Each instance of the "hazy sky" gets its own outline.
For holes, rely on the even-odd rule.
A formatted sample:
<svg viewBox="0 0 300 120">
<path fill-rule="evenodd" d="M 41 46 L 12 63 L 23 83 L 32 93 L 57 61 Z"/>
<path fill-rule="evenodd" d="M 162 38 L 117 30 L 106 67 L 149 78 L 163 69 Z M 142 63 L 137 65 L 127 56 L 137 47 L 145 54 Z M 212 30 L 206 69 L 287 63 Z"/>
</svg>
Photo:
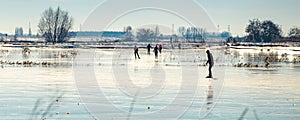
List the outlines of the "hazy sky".
<svg viewBox="0 0 300 120">
<path fill-rule="evenodd" d="M 245 35 L 245 28 L 249 20 L 250 19 L 257 18 L 261 20 L 271 20 L 282 27 L 285 35 L 291 27 L 296 26 L 300 27 L 300 17 L 298 13 L 300 10 L 300 0 L 196 0 L 199 4 L 206 11 L 208 15 L 215 24 L 215 26 L 220 25 L 220 31 L 227 31 L 229 24 L 233 35 Z M 81 24 L 83 24 L 88 17 L 104 0 L 1 0 L 0 11 L 0 33 L 6 33 L 13 34 L 15 27 L 23 27 L 25 35 L 28 31 L 29 22 L 31 23 L 31 27 L 34 34 L 38 31 L 37 25 L 39 21 L 42 12 L 46 9 L 50 7 L 56 8 L 58 6 L 67 11 L 71 14 L 74 19 L 74 23 L 73 30 L 79 30 Z M 169 4 L 179 8 L 182 4 L 173 3 Z M 161 0 L 151 0 L 155 2 L 159 2 Z M 120 26 L 119 30 L 121 30 L 125 26 Z M 107 11 L 108 15 L 111 11 Z M 190 12 L 193 14 L 198 14 L 196 13 Z M 127 4 L 121 3 L 125 5 Z M 161 18 L 157 18 L 158 20 Z"/>
</svg>

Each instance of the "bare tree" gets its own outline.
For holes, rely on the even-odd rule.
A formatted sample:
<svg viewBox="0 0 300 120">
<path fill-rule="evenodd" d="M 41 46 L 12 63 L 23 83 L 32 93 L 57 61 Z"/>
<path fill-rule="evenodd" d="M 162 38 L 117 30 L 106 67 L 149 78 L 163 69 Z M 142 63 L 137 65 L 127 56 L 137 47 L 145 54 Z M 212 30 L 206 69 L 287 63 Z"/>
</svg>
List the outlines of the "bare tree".
<svg viewBox="0 0 300 120">
<path fill-rule="evenodd" d="M 288 35 L 290 38 L 300 38 L 300 28 L 296 27 L 291 27 L 293 28 L 290 28 Z"/>
<path fill-rule="evenodd" d="M 127 26 L 125 29 L 125 36 L 124 40 L 132 40 L 133 35 L 132 32 L 132 27 L 131 26 Z"/>
<path fill-rule="evenodd" d="M 138 29 L 136 35 L 137 39 L 140 41 L 147 41 L 152 40 L 156 37 L 154 37 L 155 35 L 154 31 L 150 29 L 140 28 L 142 29 Z"/>
<path fill-rule="evenodd" d="M 178 33 L 182 36 L 180 37 L 184 37 L 185 36 L 186 28 L 182 26 L 183 27 L 179 27 L 178 29 Z"/>
<path fill-rule="evenodd" d="M 194 42 L 196 42 L 196 38 L 199 36 L 199 32 L 197 28 L 195 27 L 191 27 L 191 35 Z"/>
<path fill-rule="evenodd" d="M 189 42 L 189 40 L 191 36 L 191 29 L 189 28 L 187 28 L 185 33 L 185 37 L 188 42 Z"/>
<path fill-rule="evenodd" d="M 60 9 L 60 7 L 57 8 L 55 12 L 51 7 L 49 9 L 45 10 L 42 14 L 40 21 L 38 25 L 40 34 L 45 38 L 46 44 L 47 42 L 51 42 L 54 44 L 58 43 L 62 43 L 66 41 L 70 38 L 68 33 L 71 28 L 73 23 L 73 19 L 69 14 L 68 12 Z"/>
<path fill-rule="evenodd" d="M 282 37 L 282 31 L 280 27 L 276 24 L 269 20 L 261 21 L 257 19 L 252 19 L 254 20 L 249 20 L 249 23 L 247 27 L 245 32 L 248 33 L 248 39 L 252 40 L 254 42 L 272 42 L 274 40 Z"/>
<path fill-rule="evenodd" d="M 198 42 L 196 41 L 204 42 L 206 32 L 204 28 L 193 27 L 183 28 L 185 27 L 180 27 L 178 31 L 181 32 L 179 33 L 183 35 L 188 42 L 192 42 L 189 40 L 193 40 L 193 42 Z"/>
</svg>

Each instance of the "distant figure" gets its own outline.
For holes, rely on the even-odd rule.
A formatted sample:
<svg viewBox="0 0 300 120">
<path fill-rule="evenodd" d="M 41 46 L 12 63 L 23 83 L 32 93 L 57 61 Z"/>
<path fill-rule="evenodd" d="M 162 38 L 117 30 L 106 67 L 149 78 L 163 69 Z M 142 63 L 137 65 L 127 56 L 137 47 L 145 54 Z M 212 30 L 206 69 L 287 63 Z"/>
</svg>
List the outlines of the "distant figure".
<svg viewBox="0 0 300 120">
<path fill-rule="evenodd" d="M 162 45 L 160 44 L 158 48 L 160 55 L 162 50 Z"/>
<path fill-rule="evenodd" d="M 31 50 L 27 47 L 23 48 L 23 49 L 22 53 L 25 54 L 30 54 Z"/>
<path fill-rule="evenodd" d="M 147 54 L 150 55 L 150 50 L 152 47 L 149 43 L 147 46 Z"/>
<path fill-rule="evenodd" d="M 178 44 L 178 49 L 181 49 L 181 43 Z"/>
<path fill-rule="evenodd" d="M 208 49 L 207 52 L 206 50 L 208 61 L 207 59 L 206 65 L 209 64 L 209 70 L 208 68 L 209 71 L 209 75 L 205 78 L 212 78 L 212 71 L 211 70 L 214 64 L 213 56 Z"/>
<path fill-rule="evenodd" d="M 270 63 L 269 61 L 271 59 L 267 56 L 265 59 L 265 67 L 268 68 Z"/>
<path fill-rule="evenodd" d="M 158 57 L 158 48 L 157 44 L 154 48 L 153 52 L 155 53 L 155 59 L 159 58 Z"/>
<path fill-rule="evenodd" d="M 135 58 L 136 60 L 138 56 L 138 59 L 140 59 L 138 51 L 138 47 L 136 46 L 134 46 L 134 52 Z"/>
<path fill-rule="evenodd" d="M 29 48 L 25 47 L 24 49 L 23 47 L 22 53 L 23 57 L 27 58 L 29 55 L 31 51 Z"/>
</svg>

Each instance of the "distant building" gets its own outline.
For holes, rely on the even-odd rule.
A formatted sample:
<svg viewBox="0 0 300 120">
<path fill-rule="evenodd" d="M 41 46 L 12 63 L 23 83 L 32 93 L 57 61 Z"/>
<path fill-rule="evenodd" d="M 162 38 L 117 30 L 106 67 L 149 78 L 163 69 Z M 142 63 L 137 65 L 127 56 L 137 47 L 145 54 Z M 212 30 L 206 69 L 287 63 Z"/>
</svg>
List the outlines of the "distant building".
<svg viewBox="0 0 300 120">
<path fill-rule="evenodd" d="M 7 34 L 0 33 L 0 36 L 3 37 L 7 37 Z"/>
<path fill-rule="evenodd" d="M 15 36 L 23 36 L 23 28 L 21 27 L 16 27 L 15 30 Z"/>
<path fill-rule="evenodd" d="M 78 31 L 74 32 L 70 32 L 69 35 L 72 37 L 111 37 L 120 38 L 124 37 L 126 33 L 124 32 L 108 31 L 99 32 L 97 31 Z"/>
<path fill-rule="evenodd" d="M 7 39 L 8 34 L 6 34 L 0 33 L 0 41 L 2 42 Z"/>
<path fill-rule="evenodd" d="M 91 41 L 97 42 L 104 41 L 102 42 L 111 41 L 116 41 L 123 40 L 123 39 L 125 36 L 126 32 L 109 31 L 72 31 L 74 32 L 69 32 L 69 34 L 71 38 L 69 41 L 74 41 L 81 42 L 88 41 L 93 42 Z"/>
</svg>

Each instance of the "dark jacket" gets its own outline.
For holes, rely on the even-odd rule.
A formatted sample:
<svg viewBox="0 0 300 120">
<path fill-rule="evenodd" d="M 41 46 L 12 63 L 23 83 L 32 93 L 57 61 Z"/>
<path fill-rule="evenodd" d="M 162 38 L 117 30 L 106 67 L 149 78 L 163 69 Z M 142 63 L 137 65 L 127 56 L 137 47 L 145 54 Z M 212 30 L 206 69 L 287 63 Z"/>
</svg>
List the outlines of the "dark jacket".
<svg viewBox="0 0 300 120">
<path fill-rule="evenodd" d="M 214 61 L 213 56 L 208 50 L 207 55 L 207 59 L 208 57 L 207 63 L 209 63 L 212 67 L 214 65 Z"/>
</svg>

